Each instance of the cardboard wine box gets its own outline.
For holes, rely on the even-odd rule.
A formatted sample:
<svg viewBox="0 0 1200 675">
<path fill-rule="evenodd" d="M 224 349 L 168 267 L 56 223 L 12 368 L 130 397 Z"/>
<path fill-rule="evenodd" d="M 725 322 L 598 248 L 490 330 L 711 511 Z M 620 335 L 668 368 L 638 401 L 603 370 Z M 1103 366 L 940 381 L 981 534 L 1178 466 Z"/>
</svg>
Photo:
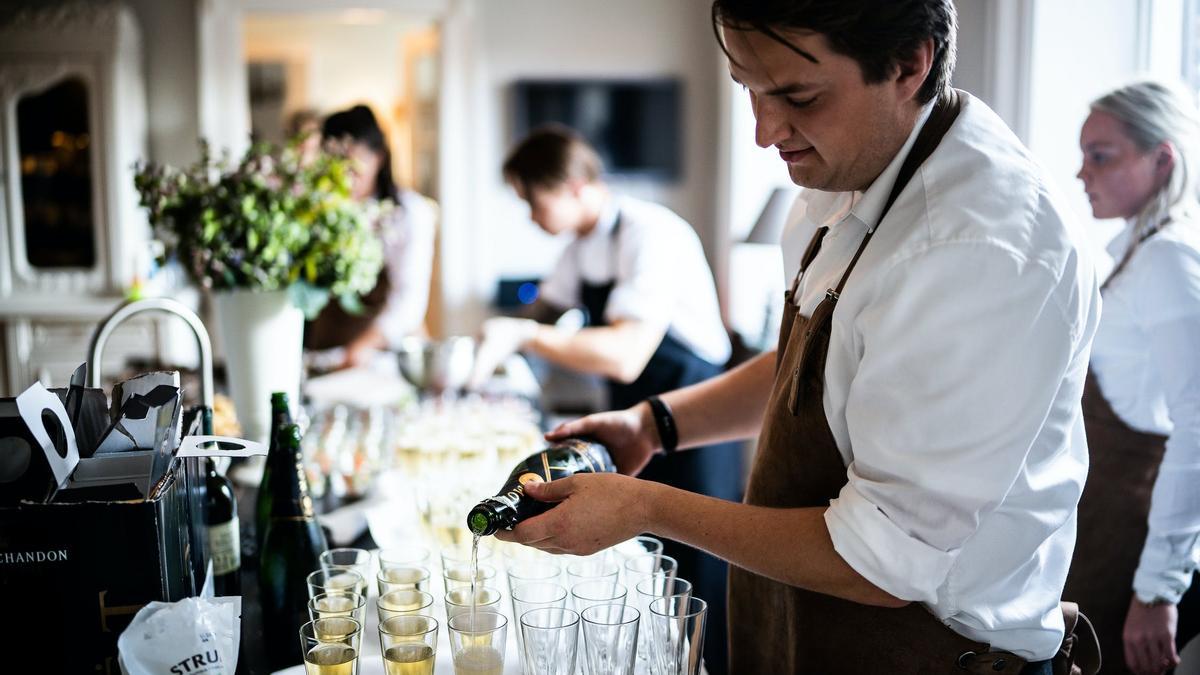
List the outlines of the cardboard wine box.
<svg viewBox="0 0 1200 675">
<path fill-rule="evenodd" d="M 11 622 L 5 635 L 22 645 L 22 653 L 35 659 L 36 672 L 119 674 L 116 639 L 140 608 L 151 601 L 173 601 L 195 595 L 202 581 L 197 578 L 193 533 L 203 533 L 201 459 L 178 459 L 148 498 L 97 500 L 67 489 L 52 503 L 24 503 L 0 508 L 0 596 L 6 599 L 5 623 Z"/>
</svg>

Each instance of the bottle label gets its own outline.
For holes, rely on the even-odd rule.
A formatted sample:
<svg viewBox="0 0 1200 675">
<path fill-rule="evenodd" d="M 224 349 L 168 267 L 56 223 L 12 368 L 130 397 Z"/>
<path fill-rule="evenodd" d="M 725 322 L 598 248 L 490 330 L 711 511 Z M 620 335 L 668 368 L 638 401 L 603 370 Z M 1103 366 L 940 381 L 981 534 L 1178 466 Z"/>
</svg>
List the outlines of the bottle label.
<svg viewBox="0 0 1200 675">
<path fill-rule="evenodd" d="M 239 521 L 236 517 L 225 523 L 209 526 L 208 530 L 213 570 L 214 575 L 223 575 L 237 570 L 240 566 L 240 552 Z"/>
</svg>

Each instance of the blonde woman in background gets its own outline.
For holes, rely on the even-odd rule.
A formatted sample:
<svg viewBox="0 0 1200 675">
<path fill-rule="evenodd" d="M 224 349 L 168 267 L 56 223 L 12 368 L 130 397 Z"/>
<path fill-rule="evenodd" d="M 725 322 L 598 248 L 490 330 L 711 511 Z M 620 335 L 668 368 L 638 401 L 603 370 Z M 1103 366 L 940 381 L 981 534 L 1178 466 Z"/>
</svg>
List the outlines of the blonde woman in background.
<svg viewBox="0 0 1200 675">
<path fill-rule="evenodd" d="M 1127 226 L 1108 247 L 1116 266 L 1102 288 L 1104 310 L 1094 344 L 1083 402 L 1091 465 L 1080 505 L 1075 556 L 1063 597 L 1079 602 L 1101 639 L 1105 673 L 1164 674 L 1179 663 L 1178 650 L 1197 632 L 1195 600 L 1182 601 L 1192 582 L 1197 562 L 1197 534 L 1200 530 L 1200 205 L 1197 200 L 1200 123 L 1194 103 L 1161 83 L 1145 82 L 1123 87 L 1095 101 L 1080 134 L 1083 162 L 1079 173 L 1096 219 L 1124 218 Z"/>
</svg>

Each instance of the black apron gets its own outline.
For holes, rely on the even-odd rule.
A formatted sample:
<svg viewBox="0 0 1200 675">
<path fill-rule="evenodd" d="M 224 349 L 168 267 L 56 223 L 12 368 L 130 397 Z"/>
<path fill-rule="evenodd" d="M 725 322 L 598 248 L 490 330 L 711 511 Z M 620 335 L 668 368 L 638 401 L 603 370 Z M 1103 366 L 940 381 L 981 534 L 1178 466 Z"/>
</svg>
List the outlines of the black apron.
<svg viewBox="0 0 1200 675">
<path fill-rule="evenodd" d="M 724 443 L 694 449 L 668 456 L 655 456 L 638 477 L 694 492 L 732 501 L 741 501 L 742 451 L 739 443 Z M 720 374 L 723 368 L 698 356 L 668 331 L 640 375 L 632 383 L 608 382 L 611 409 L 621 409 L 629 407 L 649 397 L 701 382 Z M 695 595 L 708 603 L 707 635 L 724 637 L 726 630 L 726 593 L 728 566 L 724 561 L 690 547 L 668 540 L 664 544 L 664 552 L 679 562 L 678 574 L 693 583 Z M 616 283 L 615 278 L 600 284 L 581 282 L 580 301 L 587 313 L 589 326 L 604 326 L 609 297 Z M 723 639 L 707 639 L 703 654 L 709 675 L 720 675 L 726 672 L 727 646 Z M 616 277 L 617 239 L 622 219 L 619 214 L 611 233 L 611 274 Z"/>
</svg>

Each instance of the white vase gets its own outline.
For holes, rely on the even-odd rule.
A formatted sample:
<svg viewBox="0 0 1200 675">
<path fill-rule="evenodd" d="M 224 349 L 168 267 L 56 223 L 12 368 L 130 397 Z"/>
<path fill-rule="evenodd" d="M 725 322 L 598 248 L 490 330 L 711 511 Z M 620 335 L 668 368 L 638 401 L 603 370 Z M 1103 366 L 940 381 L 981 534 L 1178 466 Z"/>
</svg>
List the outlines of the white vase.
<svg viewBox="0 0 1200 675">
<path fill-rule="evenodd" d="M 214 299 L 226 365 L 226 377 L 245 439 L 267 443 L 270 429 L 270 394 L 276 391 L 286 392 L 293 407 L 299 404 L 299 387 L 301 378 L 304 314 L 290 302 L 286 291 L 260 292 L 244 290 L 215 292 Z"/>
</svg>

